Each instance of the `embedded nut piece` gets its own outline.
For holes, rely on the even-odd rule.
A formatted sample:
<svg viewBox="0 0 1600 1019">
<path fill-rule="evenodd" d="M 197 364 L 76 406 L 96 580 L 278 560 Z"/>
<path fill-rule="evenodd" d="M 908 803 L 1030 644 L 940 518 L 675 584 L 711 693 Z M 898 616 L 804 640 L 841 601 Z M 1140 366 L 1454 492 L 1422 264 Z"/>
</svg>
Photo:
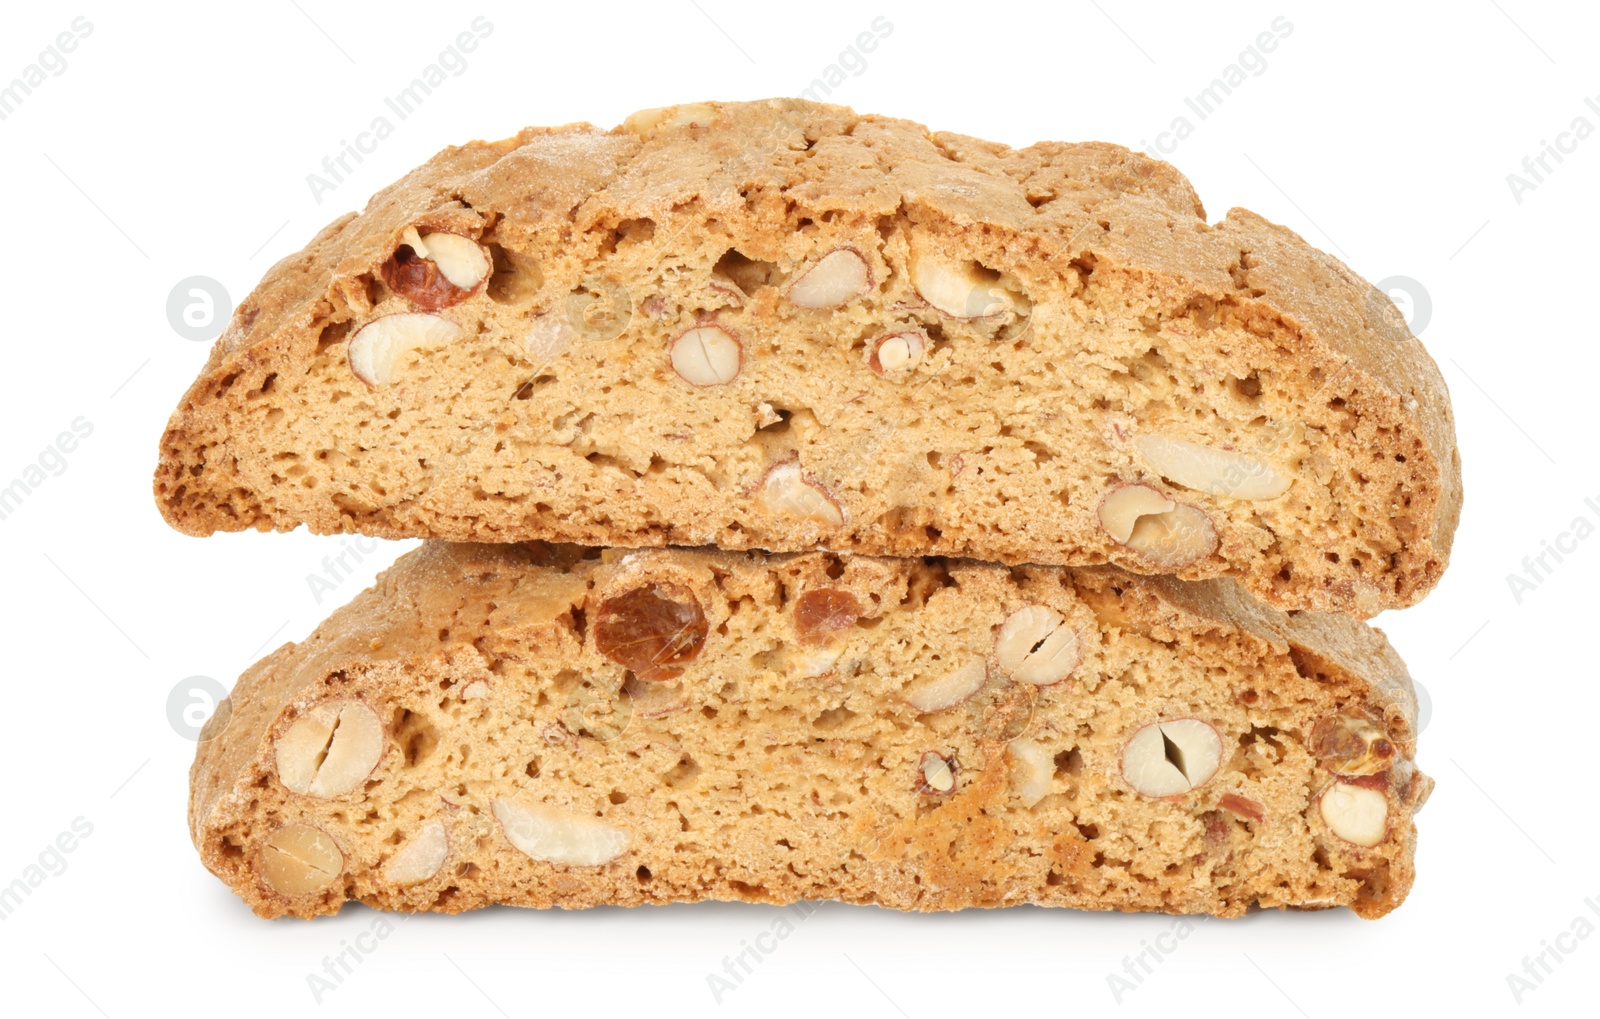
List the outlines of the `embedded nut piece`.
<svg viewBox="0 0 1600 1019">
<path fill-rule="evenodd" d="M 490 274 L 491 262 L 481 245 L 471 239 L 450 232 L 433 232 L 423 236 L 414 226 L 407 228 L 395 250 L 379 269 L 387 287 L 424 311 L 435 311 L 457 304 L 476 293 Z"/>
<path fill-rule="evenodd" d="M 981 318 L 1012 310 L 1014 305 L 1011 295 L 999 285 L 999 274 L 989 271 L 974 261 L 951 258 L 939 252 L 928 250 L 926 242 L 913 239 L 910 252 L 910 278 L 915 290 L 930 306 L 948 316 L 961 319 Z"/>
<path fill-rule="evenodd" d="M 437 315 L 421 313 L 397 313 L 375 319 L 361 328 L 348 342 L 348 358 L 352 371 L 363 381 L 373 386 L 389 384 L 403 355 L 408 351 L 438 348 L 453 341 L 460 335 L 460 328 L 454 323 Z"/>
<path fill-rule="evenodd" d="M 319 704 L 297 719 L 276 742 L 276 763 L 279 780 L 292 792 L 324 798 L 340 797 L 359 788 L 377 766 L 383 750 L 384 737 L 382 725 L 373 710 L 355 701 L 337 700 Z"/>
<path fill-rule="evenodd" d="M 844 521 L 841 509 L 823 488 L 805 478 L 798 463 L 792 461 L 776 465 L 770 469 L 755 496 L 757 505 L 769 514 L 787 517 L 800 521 L 831 527 L 841 526 Z"/>
<path fill-rule="evenodd" d="M 1140 729 L 1127 744 L 1122 755 L 1122 775 L 1131 787 L 1143 795 L 1158 798 L 1180 796 L 1203 785 L 1213 777 L 1220 764 L 1222 749 L 1220 737 L 1212 726 L 1198 719 L 1186 718 L 1150 724 Z"/>
<path fill-rule="evenodd" d="M 325 889 L 342 874 L 344 863 L 343 855 L 330 836 L 319 828 L 303 824 L 290 824 L 276 830 L 262 845 L 258 864 L 261 877 L 273 891 L 288 897 L 308 895 Z"/>
<path fill-rule="evenodd" d="M 1031 808 L 1049 794 L 1054 768 L 1052 757 L 1043 746 L 1027 738 L 1016 738 L 1006 745 L 1006 749 L 1011 758 L 1011 777 L 1013 789 L 1024 807 Z"/>
<path fill-rule="evenodd" d="M 488 698 L 491 692 L 488 681 L 482 680 L 477 680 L 466 685 L 462 690 L 460 696 L 463 701 L 475 700 Z"/>
<path fill-rule="evenodd" d="M 996 641 L 997 658 L 1002 671 L 1014 680 L 1039 686 L 1055 684 L 1067 678 L 1079 663 L 1078 637 L 1057 610 L 1041 605 L 1029 605 L 1012 613 L 1002 625 Z"/>
<path fill-rule="evenodd" d="M 607 599 L 602 603 L 594 629 L 595 646 L 601 654 L 630 670 L 642 681 L 659 681 L 675 678 L 682 673 L 682 665 L 699 656 L 708 632 L 708 623 L 697 598 L 686 588 L 670 582 L 658 582 Z"/>
<path fill-rule="evenodd" d="M 920 329 L 886 334 L 878 338 L 869 350 L 867 363 L 870 370 L 881 377 L 893 380 L 903 379 L 911 374 L 922 361 L 928 345 L 926 336 Z"/>
<path fill-rule="evenodd" d="M 507 838 L 516 848 L 534 859 L 573 866 L 599 866 L 617 857 L 627 849 L 630 839 L 629 832 L 590 816 L 584 816 L 541 804 L 499 798 L 493 802 L 492 810 Z"/>
<path fill-rule="evenodd" d="M 1377 846 L 1386 835 L 1388 800 L 1384 793 L 1374 789 L 1335 781 L 1320 797 L 1319 809 L 1322 818 L 1332 832 L 1341 839 L 1363 847 Z"/>
<path fill-rule="evenodd" d="M 1281 495 L 1291 486 L 1291 480 L 1269 463 L 1236 452 L 1221 450 L 1188 441 L 1157 434 L 1137 436 L 1134 444 L 1152 469 L 1170 482 L 1214 495 L 1249 500 L 1271 500 Z"/>
<path fill-rule="evenodd" d="M 923 754 L 918 766 L 916 788 L 921 795 L 949 795 L 955 790 L 957 765 L 953 755 L 947 758 L 934 751 L 928 751 Z"/>
<path fill-rule="evenodd" d="M 436 874 L 448 855 L 449 845 L 447 833 L 442 821 L 434 820 L 420 828 L 414 838 L 404 845 L 385 865 L 383 876 L 386 881 L 401 886 L 411 886 L 430 879 Z"/>
<path fill-rule="evenodd" d="M 565 315 L 554 312 L 546 312 L 535 317 L 529 327 L 525 342 L 529 361 L 534 365 L 543 366 L 554 360 L 568 350 L 577 339 L 577 333 Z"/>
<path fill-rule="evenodd" d="M 1235 793 L 1230 792 L 1222 795 L 1218 801 L 1218 806 L 1248 820 L 1259 822 L 1265 818 L 1265 808 L 1256 801 Z"/>
<path fill-rule="evenodd" d="M 1323 718 L 1316 723 L 1311 733 L 1311 750 L 1327 770 L 1339 776 L 1368 776 L 1388 770 L 1395 763 L 1396 747 L 1374 720 L 1363 716 L 1342 713 Z"/>
<path fill-rule="evenodd" d="M 1152 486 L 1141 484 L 1124 484 L 1112 489 L 1103 497 L 1098 513 L 1102 526 L 1113 540 L 1131 549 L 1156 566 L 1171 569 L 1178 569 L 1204 558 L 1216 550 L 1218 542 L 1216 531 L 1208 516 L 1194 506 L 1172 501 Z"/>
<path fill-rule="evenodd" d="M 708 126 L 716 119 L 717 109 L 708 103 L 688 103 L 668 107 L 643 109 L 630 114 L 622 123 L 622 128 L 643 139 L 673 128 L 693 126 L 702 127 Z"/>
<path fill-rule="evenodd" d="M 817 309 L 836 307 L 868 292 L 872 285 L 871 274 L 866 261 L 854 249 L 842 247 L 830 252 L 802 273 L 790 287 L 788 295 L 791 302 L 804 308 Z"/>
<path fill-rule="evenodd" d="M 850 592 L 835 588 L 821 588 L 805 592 L 795 601 L 794 622 L 798 642 L 804 647 L 820 647 L 839 643 L 844 633 L 852 628 L 863 613 L 860 601 Z"/>
<path fill-rule="evenodd" d="M 967 701 L 983 686 L 987 678 L 987 671 L 983 660 L 974 660 L 958 668 L 915 684 L 906 691 L 905 699 L 920 712 L 933 713 L 949 709 Z"/>
<path fill-rule="evenodd" d="M 730 383 L 738 374 L 742 364 L 742 351 L 739 341 L 729 332 L 717 326 L 704 325 L 691 328 L 674 340 L 670 349 L 670 357 L 673 368 L 682 379 L 698 387 L 710 387 Z"/>
</svg>

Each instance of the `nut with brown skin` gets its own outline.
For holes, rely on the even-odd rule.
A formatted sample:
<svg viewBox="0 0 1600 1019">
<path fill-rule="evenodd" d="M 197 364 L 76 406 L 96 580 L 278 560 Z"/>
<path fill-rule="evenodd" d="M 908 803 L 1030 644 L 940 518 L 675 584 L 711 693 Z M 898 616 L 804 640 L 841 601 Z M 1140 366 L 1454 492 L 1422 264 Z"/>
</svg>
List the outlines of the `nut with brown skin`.
<svg viewBox="0 0 1600 1019">
<path fill-rule="evenodd" d="M 683 673 L 682 666 L 699 656 L 708 633 L 708 623 L 698 600 L 690 590 L 676 583 L 656 582 L 606 599 L 601 605 L 594 627 L 595 646 L 601 654 L 630 670 L 641 680 L 658 681 L 675 678 Z"/>
<path fill-rule="evenodd" d="M 920 795 L 933 796 L 945 796 L 953 794 L 957 786 L 958 765 L 953 752 L 947 757 L 935 751 L 927 751 L 922 755 L 916 771 L 915 788 Z"/>
<path fill-rule="evenodd" d="M 1223 794 L 1218 801 L 1218 806 L 1250 821 L 1259 822 L 1265 818 L 1265 809 L 1261 804 L 1254 800 L 1236 793 L 1229 792 Z"/>
<path fill-rule="evenodd" d="M 276 742 L 275 755 L 278 779 L 291 792 L 323 798 L 336 798 L 354 791 L 362 785 L 378 764 L 384 747 L 384 728 L 375 713 L 364 705 L 352 700 L 337 700 L 318 704 L 297 718 Z"/>
<path fill-rule="evenodd" d="M 1324 768 L 1337 776 L 1365 776 L 1387 771 L 1396 761 L 1396 747 L 1376 720 L 1367 714 L 1340 713 L 1320 719 L 1312 729 L 1310 748 Z"/>
<path fill-rule="evenodd" d="M 873 284 L 870 268 L 858 251 L 849 247 L 840 247 L 831 251 L 802 272 L 789 287 L 788 298 L 793 303 L 806 309 L 825 309 L 837 307 L 868 292 Z"/>
<path fill-rule="evenodd" d="M 696 387 L 707 388 L 729 384 L 739 375 L 743 362 L 743 348 L 738 338 L 726 329 L 713 324 L 702 324 L 689 329 L 672 341 L 669 351 L 670 361 L 675 372 L 683 379 Z"/>
<path fill-rule="evenodd" d="M 850 630 L 863 614 L 863 606 L 853 593 L 837 588 L 820 588 L 803 592 L 796 601 L 794 611 L 794 625 L 799 643 L 806 647 L 820 647 L 838 643 L 842 635 Z"/>
<path fill-rule="evenodd" d="M 1214 776 L 1221 763 L 1222 743 L 1216 729 L 1207 723 L 1195 718 L 1180 718 L 1147 725 L 1137 731 L 1124 748 L 1121 764 L 1122 775 L 1129 785 L 1141 794 L 1155 798 L 1178 797 L 1202 786 Z"/>
<path fill-rule="evenodd" d="M 421 234 L 416 227 L 408 227 L 393 252 L 380 268 L 380 274 L 390 290 L 405 298 L 422 311 L 436 311 L 460 303 L 478 292 L 490 274 L 492 263 L 486 252 L 476 241 L 454 233 L 439 231 Z"/>
<path fill-rule="evenodd" d="M 398 313 L 380 317 L 361 327 L 348 341 L 347 352 L 348 362 L 354 374 L 370 386 L 383 386 L 391 381 L 405 354 L 411 351 L 438 348 L 456 340 L 461 334 L 460 328 L 454 323 L 438 315 L 422 313 Z"/>
<path fill-rule="evenodd" d="M 1039 686 L 1051 685 L 1067 679 L 1078 665 L 1080 657 L 1077 634 L 1057 610 L 1042 605 L 1028 605 L 1012 613 L 1001 626 L 996 639 L 996 654 L 1001 670 L 1014 680 Z"/>
<path fill-rule="evenodd" d="M 1318 802 L 1320 816 L 1334 835 L 1354 845 L 1371 848 L 1382 842 L 1387 835 L 1388 798 L 1384 792 L 1363 785 L 1334 780 L 1323 792 Z"/>
<path fill-rule="evenodd" d="M 1098 510 L 1101 525 L 1111 539 L 1134 551 L 1152 564 L 1167 569 L 1180 569 L 1211 555 L 1218 548 L 1218 535 L 1209 517 L 1197 507 L 1172 500 L 1149 484 L 1116 484 L 1103 498 Z"/>
<path fill-rule="evenodd" d="M 290 824 L 277 829 L 262 844 L 258 858 L 258 871 L 263 881 L 270 889 L 287 898 L 313 894 L 329 887 L 342 875 L 345 857 L 328 833 L 314 826 L 303 824 Z"/>
<path fill-rule="evenodd" d="M 825 488 L 805 475 L 797 462 L 792 460 L 772 466 L 755 493 L 755 504 L 768 514 L 831 528 L 840 527 L 844 521 L 842 510 Z"/>
<path fill-rule="evenodd" d="M 921 329 L 897 331 L 880 335 L 868 348 L 867 363 L 870 370 L 880 377 L 893 381 L 901 381 L 911 376 L 924 357 L 929 347 L 928 337 Z"/>
</svg>

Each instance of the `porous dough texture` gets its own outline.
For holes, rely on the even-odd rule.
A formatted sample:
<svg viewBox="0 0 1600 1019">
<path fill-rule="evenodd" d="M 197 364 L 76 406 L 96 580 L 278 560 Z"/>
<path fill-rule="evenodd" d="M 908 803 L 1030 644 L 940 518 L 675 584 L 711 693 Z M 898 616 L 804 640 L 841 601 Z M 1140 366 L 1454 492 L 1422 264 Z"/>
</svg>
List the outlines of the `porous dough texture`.
<svg viewBox="0 0 1600 1019">
<path fill-rule="evenodd" d="M 1084 909 L 1239 915 L 1255 907 L 1348 908 L 1378 918 L 1403 901 L 1414 879 L 1415 814 L 1432 785 L 1414 766 L 1416 702 L 1405 667 L 1379 632 L 1343 614 L 1281 614 L 1248 597 L 1231 581 L 1182 582 L 1099 567 L 1073 569 L 811 553 L 780 555 L 678 549 L 604 552 L 567 546 L 426 544 L 401 560 L 300 644 L 283 646 L 247 671 L 204 731 L 191 774 L 190 827 L 203 861 L 263 917 L 333 914 L 349 899 L 387 910 L 457 912 L 499 903 L 545 908 L 723 899 L 773 903 L 831 899 L 917 911 L 1035 903 Z M 1152 723 L 1163 733 L 1216 733 L 1213 766 L 1182 746 L 1193 789 L 1138 791 L 1129 776 L 1129 743 Z M 1365 718 L 1386 734 L 1388 758 L 1362 770 L 1317 727 L 1347 717 Z M 1319 804 L 1326 795 L 1363 796 L 1380 823 L 1360 846 L 1335 833 Z M 1010 619 L 1044 618 L 1066 630 L 1019 670 L 1004 648 Z M 665 594 L 676 609 L 645 604 Z"/>
<path fill-rule="evenodd" d="M 772 100 L 647 110 L 610 132 L 583 123 L 446 149 L 275 266 L 240 306 L 166 428 L 153 489 L 166 520 L 191 535 L 250 528 L 497 542 L 539 539 L 615 547 L 681 546 L 960 556 L 1007 564 L 1100 565 L 1199 580 L 1227 574 L 1272 605 L 1371 614 L 1418 601 L 1444 571 L 1462 497 L 1452 414 L 1441 373 L 1385 295 L 1292 232 L 1238 208 L 1211 226 L 1191 185 L 1171 166 L 1111 144 L 1042 142 L 1020 149 L 805 100 Z M 1106 494 L 1126 482 L 1146 483 L 1183 509 L 1188 535 L 1178 553 L 1106 529 L 1099 511 Z M 450 289 L 408 242 L 443 233 L 474 240 L 493 271 L 470 292 Z M 373 321 L 404 313 L 446 320 L 418 347 L 390 336 L 352 360 L 354 338 Z M 872 356 L 885 336 L 900 336 L 882 361 Z M 1152 458 L 1144 444 L 1152 435 L 1169 453 Z M 1266 476 L 1245 498 L 1239 481 Z"/>
</svg>

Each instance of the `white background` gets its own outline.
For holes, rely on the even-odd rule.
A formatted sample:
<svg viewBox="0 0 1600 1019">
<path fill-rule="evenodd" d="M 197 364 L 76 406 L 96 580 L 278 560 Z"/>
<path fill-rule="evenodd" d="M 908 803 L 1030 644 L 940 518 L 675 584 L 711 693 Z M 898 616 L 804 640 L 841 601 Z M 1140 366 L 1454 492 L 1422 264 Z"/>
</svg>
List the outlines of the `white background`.
<svg viewBox="0 0 1600 1019">
<path fill-rule="evenodd" d="M 1592 1014 L 1600 979 L 1600 936 L 1561 940 L 1573 950 L 1518 1006 L 1506 979 L 1583 916 L 1600 927 L 1600 868 L 1595 867 L 1596 572 L 1600 539 L 1585 540 L 1517 603 L 1506 579 L 1582 516 L 1597 525 L 1595 239 L 1600 232 L 1600 135 L 1587 138 L 1518 202 L 1505 178 L 1581 115 L 1600 131 L 1597 13 L 1572 4 L 1322 5 L 1088 3 L 923 5 L 692 3 L 542 5 L 264 2 L 135 13 L 136 5 L 8 5 L 0 29 L 0 83 L 23 70 L 80 13 L 94 26 L 66 63 L 0 122 L 1 279 L 5 280 L 0 486 L 10 483 L 80 415 L 94 430 L 0 527 L 6 648 L 0 887 L 18 877 L 79 816 L 93 831 L 0 927 L 0 1005 L 9 1015 L 276 1014 L 314 1007 L 329 1014 L 958 1015 L 1015 1007 L 1037 1014 L 1215 1015 Z M 1451 572 L 1422 606 L 1380 619 L 1433 701 L 1419 762 L 1439 783 L 1420 821 L 1419 879 L 1408 903 L 1378 923 L 1341 911 L 1204 922 L 1118 1003 L 1106 980 L 1173 920 L 1027 909 L 925 916 L 825 905 L 717 1005 L 705 977 L 771 925 L 777 910 L 737 904 L 559 913 L 508 910 L 406 919 L 318 1006 L 305 979 L 380 916 L 358 905 L 317 922 L 260 921 L 198 863 L 184 824 L 191 745 L 167 723 L 167 693 L 187 676 L 233 677 L 269 647 L 303 636 L 402 549 L 384 544 L 320 606 L 306 582 L 342 539 L 248 533 L 195 540 L 166 529 L 148 494 L 159 430 L 209 348 L 175 335 L 164 307 L 175 282 L 196 273 L 220 280 L 237 303 L 275 259 L 446 144 L 583 119 L 608 127 L 639 106 L 798 94 L 880 14 L 894 30 L 832 96 L 852 106 L 1009 143 L 1101 139 L 1140 148 L 1185 113 L 1195 129 L 1169 156 L 1195 183 L 1213 220 L 1240 204 L 1290 226 L 1373 281 L 1403 275 L 1426 289 L 1432 314 L 1421 334 L 1453 390 L 1468 493 Z M 305 179 L 481 13 L 494 30 L 454 76 L 319 205 Z M 1184 106 L 1280 15 L 1294 26 L 1260 72 L 1202 123 Z"/>
</svg>

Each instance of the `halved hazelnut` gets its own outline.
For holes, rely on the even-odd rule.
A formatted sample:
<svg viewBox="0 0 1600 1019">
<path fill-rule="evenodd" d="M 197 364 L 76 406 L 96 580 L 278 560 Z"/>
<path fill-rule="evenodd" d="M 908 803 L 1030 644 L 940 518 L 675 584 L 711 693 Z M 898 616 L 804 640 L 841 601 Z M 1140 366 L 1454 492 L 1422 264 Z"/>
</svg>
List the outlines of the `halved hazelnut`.
<svg viewBox="0 0 1600 1019">
<path fill-rule="evenodd" d="M 957 784 L 957 763 L 953 753 L 948 758 L 934 751 L 927 751 L 922 755 L 917 769 L 915 786 L 919 794 L 940 796 L 949 795 L 954 792 Z"/>
<path fill-rule="evenodd" d="M 867 263 L 856 250 L 846 247 L 840 247 L 833 250 L 802 272 L 789 288 L 788 295 L 790 301 L 799 306 L 810 309 L 820 309 L 836 307 L 868 292 L 872 286 L 871 272 Z"/>
<path fill-rule="evenodd" d="M 864 612 L 860 601 L 850 592 L 835 588 L 820 588 L 805 592 L 795 601 L 794 622 L 798 642 L 804 647 L 819 647 L 837 643 L 841 635 L 851 629 Z"/>
<path fill-rule="evenodd" d="M 1131 549 L 1156 566 L 1171 569 L 1179 569 L 1205 558 L 1216 550 L 1218 543 L 1217 533 L 1208 516 L 1193 505 L 1175 502 L 1153 487 L 1145 484 L 1122 484 L 1112 488 L 1103 498 L 1097 513 L 1103 528 L 1113 540 Z"/>
<path fill-rule="evenodd" d="M 512 845 L 533 859 L 572 866 L 600 866 L 619 856 L 629 847 L 629 832 L 591 816 L 585 816 L 542 804 L 497 798 L 492 805 L 492 811 Z"/>
<path fill-rule="evenodd" d="M 1396 760 L 1396 749 L 1376 720 L 1364 715 L 1340 713 L 1320 719 L 1313 728 L 1311 735 L 1311 751 L 1325 768 L 1336 775 L 1347 776 L 1373 775 L 1388 770 Z"/>
<path fill-rule="evenodd" d="M 910 376 L 921 362 L 928 347 L 927 335 L 920 330 L 903 330 L 879 336 L 868 349 L 867 362 L 869 369 L 879 376 L 888 379 L 898 381 Z"/>
<path fill-rule="evenodd" d="M 668 130 L 681 127 L 708 127 L 717 117 L 717 108 L 707 103 L 688 103 L 660 108 L 649 108 L 636 111 L 623 120 L 621 127 L 643 139 Z"/>
<path fill-rule="evenodd" d="M 1146 725 L 1135 733 L 1124 749 L 1121 763 L 1123 777 L 1138 793 L 1155 798 L 1180 796 L 1202 786 L 1214 776 L 1221 762 L 1222 744 L 1217 731 L 1208 723 L 1192 718 L 1183 718 Z"/>
<path fill-rule="evenodd" d="M 1031 808 L 1049 794 L 1054 770 L 1053 758 L 1046 748 L 1032 740 L 1022 737 L 1009 741 L 1005 749 L 1011 759 L 1011 780 L 1013 789 L 1024 807 Z"/>
<path fill-rule="evenodd" d="M 1383 841 L 1387 830 L 1388 798 L 1383 792 L 1363 786 L 1336 781 L 1323 791 L 1319 801 L 1319 811 L 1323 820 L 1337 837 L 1359 846 L 1372 847 Z"/>
<path fill-rule="evenodd" d="M 438 872 L 449 852 L 448 836 L 443 821 L 435 820 L 422 826 L 413 837 L 393 855 L 384 867 L 383 876 L 386 881 L 402 887 L 414 885 L 430 879 Z"/>
<path fill-rule="evenodd" d="M 1043 605 L 1029 605 L 1015 611 L 1003 623 L 996 639 L 996 650 L 998 662 L 1003 672 L 1014 680 L 1039 686 L 1055 684 L 1069 677 L 1078 664 L 1080 655 L 1077 635 L 1058 611 Z"/>
<path fill-rule="evenodd" d="M 383 750 L 384 736 L 382 724 L 371 709 L 355 701 L 337 700 L 316 705 L 296 720 L 276 742 L 275 757 L 279 781 L 292 792 L 323 798 L 339 797 L 358 789 L 377 766 Z"/>
<path fill-rule="evenodd" d="M 959 667 L 923 680 L 914 684 L 905 691 L 905 700 L 920 712 L 933 714 L 963 704 L 982 688 L 987 678 L 987 669 L 982 659 L 975 659 Z"/>
<path fill-rule="evenodd" d="M 933 308 L 950 317 L 962 319 L 982 318 L 1015 309 L 1013 296 L 999 284 L 999 274 L 985 268 L 973 260 L 956 258 L 930 249 L 927 242 L 913 238 L 910 251 L 910 279 L 917 293 Z"/>
<path fill-rule="evenodd" d="M 370 321 L 352 336 L 347 345 L 348 360 L 354 374 L 369 385 L 384 385 L 391 381 L 402 356 L 408 351 L 438 348 L 455 340 L 462 334 L 460 328 L 454 323 L 437 315 L 422 313 L 395 313 Z"/>
<path fill-rule="evenodd" d="M 406 229 L 394 251 L 380 268 L 381 277 L 390 289 L 424 311 L 435 311 L 457 304 L 476 293 L 490 274 L 492 264 L 488 255 L 478 243 L 461 235 L 440 231 L 422 234 L 413 226 Z"/>
<path fill-rule="evenodd" d="M 1244 455 L 1158 434 L 1148 434 L 1136 437 L 1134 444 L 1155 473 L 1178 485 L 1219 496 L 1250 500 L 1267 500 L 1277 498 L 1290 487 L 1292 480 L 1269 463 Z"/>
<path fill-rule="evenodd" d="M 711 387 L 727 384 L 737 377 L 742 365 L 742 346 L 733 334 L 718 326 L 700 325 L 689 329 L 672 342 L 669 353 L 673 369 L 684 380 L 698 387 Z"/>
<path fill-rule="evenodd" d="M 708 632 L 708 623 L 697 598 L 686 588 L 670 582 L 657 582 L 607 599 L 601 605 L 593 631 L 597 650 L 603 655 L 630 670 L 641 680 L 658 681 L 674 678 L 682 674 L 682 665 L 699 656 Z"/>
<path fill-rule="evenodd" d="M 797 462 L 789 461 L 772 466 L 755 494 L 756 505 L 768 514 L 829 527 L 839 527 L 844 523 L 843 511 L 822 486 L 806 478 Z"/>
<path fill-rule="evenodd" d="M 295 897 L 312 894 L 330 886 L 343 873 L 344 857 L 330 835 L 317 827 L 304 824 L 290 824 L 279 828 L 266 839 L 261 848 L 258 860 L 259 873 L 269 888 L 281 895 Z"/>
</svg>

